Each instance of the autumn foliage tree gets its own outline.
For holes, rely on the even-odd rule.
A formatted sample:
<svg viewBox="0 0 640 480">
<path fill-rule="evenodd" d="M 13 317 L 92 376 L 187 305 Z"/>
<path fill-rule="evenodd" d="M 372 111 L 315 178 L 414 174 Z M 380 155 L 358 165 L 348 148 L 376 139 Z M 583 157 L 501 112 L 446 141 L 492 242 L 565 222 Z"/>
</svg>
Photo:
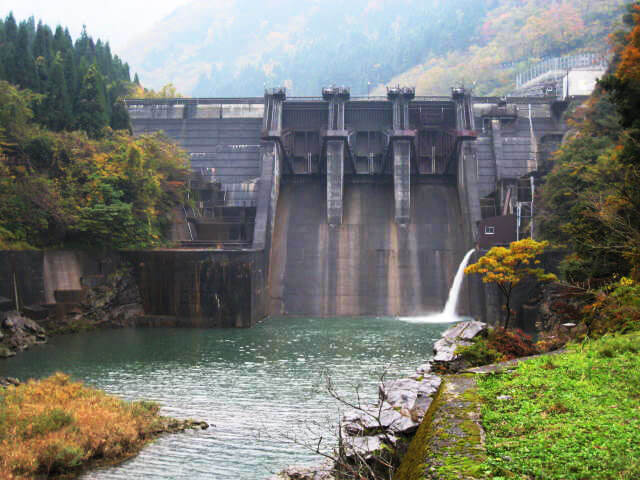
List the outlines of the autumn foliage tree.
<svg viewBox="0 0 640 480">
<path fill-rule="evenodd" d="M 171 211 L 183 201 L 188 171 L 188 158 L 185 152 L 161 134 L 132 137 L 127 130 L 112 131 L 104 122 L 100 124 L 100 138 L 90 138 L 84 131 L 66 132 L 52 132 L 37 123 L 32 108 L 42 100 L 41 96 L 0 81 L 0 249 L 17 249 L 59 246 L 86 246 L 123 249 L 150 247 L 164 243 L 170 224 Z M 93 119 L 87 108 L 87 119 Z"/>
<path fill-rule="evenodd" d="M 508 329 L 511 317 L 511 301 L 514 289 L 524 281 L 531 278 L 541 282 L 548 282 L 556 280 L 556 276 L 551 273 L 545 273 L 544 269 L 540 267 L 541 262 L 537 259 L 548 245 L 548 242 L 537 242 L 531 239 L 524 239 L 510 244 L 509 248 L 501 247 L 494 247 L 474 264 L 465 269 L 465 274 L 478 274 L 482 276 L 483 283 L 492 283 L 497 285 L 504 298 L 506 313 L 504 328 Z"/>
</svg>

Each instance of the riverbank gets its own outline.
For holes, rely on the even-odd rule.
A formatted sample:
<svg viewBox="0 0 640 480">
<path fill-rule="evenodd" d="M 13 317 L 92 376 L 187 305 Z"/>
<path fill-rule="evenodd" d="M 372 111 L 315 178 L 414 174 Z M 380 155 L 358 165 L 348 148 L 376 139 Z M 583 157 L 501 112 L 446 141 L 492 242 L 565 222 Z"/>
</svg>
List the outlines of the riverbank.
<svg viewBox="0 0 640 480">
<path fill-rule="evenodd" d="M 159 415 L 159 407 L 156 403 L 143 401 L 127 402 L 98 390 L 73 381 L 66 375 L 58 373 L 43 380 L 31 380 L 25 383 L 0 388 L 0 398 L 2 406 L 0 417 L 0 477 L 8 479 L 31 478 L 38 475 L 50 477 L 62 476 L 73 477 L 90 467 L 117 464 L 135 455 L 146 445 L 162 434 L 179 432 L 191 429 L 208 429 L 207 423 L 189 420 L 181 421 Z"/>
<path fill-rule="evenodd" d="M 444 377 L 443 385 L 431 411 L 421 426 L 393 479 L 406 480 L 440 479 L 539 478 L 577 480 L 587 478 L 634 478 L 640 468 L 640 415 L 638 408 L 640 393 L 640 333 L 612 336 L 569 346 L 565 352 L 469 370 L 463 373 Z"/>
<path fill-rule="evenodd" d="M 637 405 L 640 394 L 640 332 L 623 335 L 608 335 L 599 339 L 572 343 L 563 350 L 517 358 L 490 365 L 469 368 L 469 362 L 482 357 L 465 355 L 472 348 L 484 352 L 505 334 L 477 322 L 463 322 L 447 330 L 434 347 L 434 359 L 406 380 L 388 381 L 381 385 L 380 413 L 390 398 L 401 398 L 406 404 L 421 396 L 411 395 L 411 385 L 421 392 L 421 385 L 427 378 L 435 387 L 424 393 L 418 428 L 399 429 L 406 423 L 401 416 L 413 411 L 391 404 L 399 420 L 387 426 L 386 415 L 367 414 L 371 428 L 352 429 L 354 417 L 363 425 L 362 415 L 347 414 L 343 419 L 343 431 L 340 445 L 334 452 L 334 464 L 319 468 L 289 468 L 276 478 L 305 480 L 366 478 L 372 480 L 392 477 L 396 480 L 439 480 L 517 478 L 543 478 L 568 480 L 634 478 L 640 468 L 640 415 Z M 404 385 L 398 392 L 385 392 L 387 386 L 394 383 Z M 357 463 L 349 452 L 351 444 L 358 445 Z M 503 358 L 512 357 L 510 348 L 498 352 Z M 522 337 L 515 335 L 513 344 L 522 347 Z M 439 376 L 433 376 L 433 371 L 444 372 Z M 370 441 L 374 433 L 379 442 Z M 372 447 L 364 452 L 363 445 Z"/>
</svg>

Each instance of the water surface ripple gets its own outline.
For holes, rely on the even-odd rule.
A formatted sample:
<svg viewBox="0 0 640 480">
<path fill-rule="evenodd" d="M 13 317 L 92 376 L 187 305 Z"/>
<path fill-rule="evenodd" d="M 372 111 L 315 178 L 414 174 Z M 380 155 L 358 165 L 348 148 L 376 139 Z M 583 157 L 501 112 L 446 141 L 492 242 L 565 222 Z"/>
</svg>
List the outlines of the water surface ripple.
<svg viewBox="0 0 640 480">
<path fill-rule="evenodd" d="M 323 372 L 327 370 L 341 391 L 351 394 L 355 385 L 361 385 L 361 393 L 369 400 L 375 398 L 378 374 L 386 369 L 390 377 L 412 373 L 417 365 L 430 358 L 433 344 L 447 325 L 412 324 L 386 318 L 271 319 L 252 329 L 198 330 L 160 329 L 131 329 L 95 332 L 54 338 L 50 343 L 0 363 L 0 375 L 22 378 L 38 377 L 60 371 L 124 398 L 156 400 L 163 405 L 162 413 L 179 418 L 202 419 L 213 425 L 209 430 L 166 436 L 143 450 L 139 456 L 119 466 L 87 473 L 85 479 L 182 479 L 261 480 L 291 464 L 313 463 L 318 460 L 303 448 L 288 441 L 288 437 L 311 440 L 319 433 L 317 428 L 337 419 L 337 405 L 324 390 Z"/>
</svg>

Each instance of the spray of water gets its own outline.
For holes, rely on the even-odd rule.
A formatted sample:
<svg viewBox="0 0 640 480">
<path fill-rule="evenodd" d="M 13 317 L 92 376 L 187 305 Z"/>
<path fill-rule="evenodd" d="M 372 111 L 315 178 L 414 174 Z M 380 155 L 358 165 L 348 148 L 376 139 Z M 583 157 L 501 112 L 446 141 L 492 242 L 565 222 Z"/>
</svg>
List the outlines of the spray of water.
<svg viewBox="0 0 640 480">
<path fill-rule="evenodd" d="M 466 268 L 475 249 L 472 249 L 466 254 L 459 267 L 454 278 L 444 310 L 440 313 L 427 316 L 413 317 L 400 317 L 399 320 L 411 323 L 454 323 L 460 321 L 461 318 L 456 315 L 456 309 L 458 301 L 464 278 L 464 269 Z"/>
</svg>

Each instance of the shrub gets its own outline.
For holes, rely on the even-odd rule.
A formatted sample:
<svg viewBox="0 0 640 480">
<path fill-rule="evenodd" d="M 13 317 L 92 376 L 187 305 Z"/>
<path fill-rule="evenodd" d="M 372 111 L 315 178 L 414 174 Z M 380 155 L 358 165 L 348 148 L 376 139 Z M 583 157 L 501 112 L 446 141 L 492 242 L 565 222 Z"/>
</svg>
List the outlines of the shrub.
<svg viewBox="0 0 640 480">
<path fill-rule="evenodd" d="M 530 336 L 519 329 L 515 330 L 508 330 L 501 328 L 497 328 L 490 331 L 487 340 L 489 347 L 500 353 L 507 360 L 522 357 L 530 356 L 539 353 Z"/>
<path fill-rule="evenodd" d="M 462 358 L 472 366 L 477 366 L 495 363 L 503 360 L 504 358 L 502 354 L 489 346 L 487 339 L 480 338 L 475 340 L 472 345 L 460 347 L 456 350 L 456 354 L 460 355 Z"/>
<path fill-rule="evenodd" d="M 74 422 L 73 416 L 64 410 L 59 408 L 53 408 L 32 417 L 25 419 L 25 429 L 23 435 L 24 438 L 30 438 L 35 436 L 42 435 L 59 430 Z"/>
<path fill-rule="evenodd" d="M 625 333 L 640 330 L 640 284 L 624 277 L 612 285 L 597 292 L 595 301 L 584 308 L 584 319 L 589 328 L 590 336 L 599 337 L 611 333 Z"/>
</svg>

